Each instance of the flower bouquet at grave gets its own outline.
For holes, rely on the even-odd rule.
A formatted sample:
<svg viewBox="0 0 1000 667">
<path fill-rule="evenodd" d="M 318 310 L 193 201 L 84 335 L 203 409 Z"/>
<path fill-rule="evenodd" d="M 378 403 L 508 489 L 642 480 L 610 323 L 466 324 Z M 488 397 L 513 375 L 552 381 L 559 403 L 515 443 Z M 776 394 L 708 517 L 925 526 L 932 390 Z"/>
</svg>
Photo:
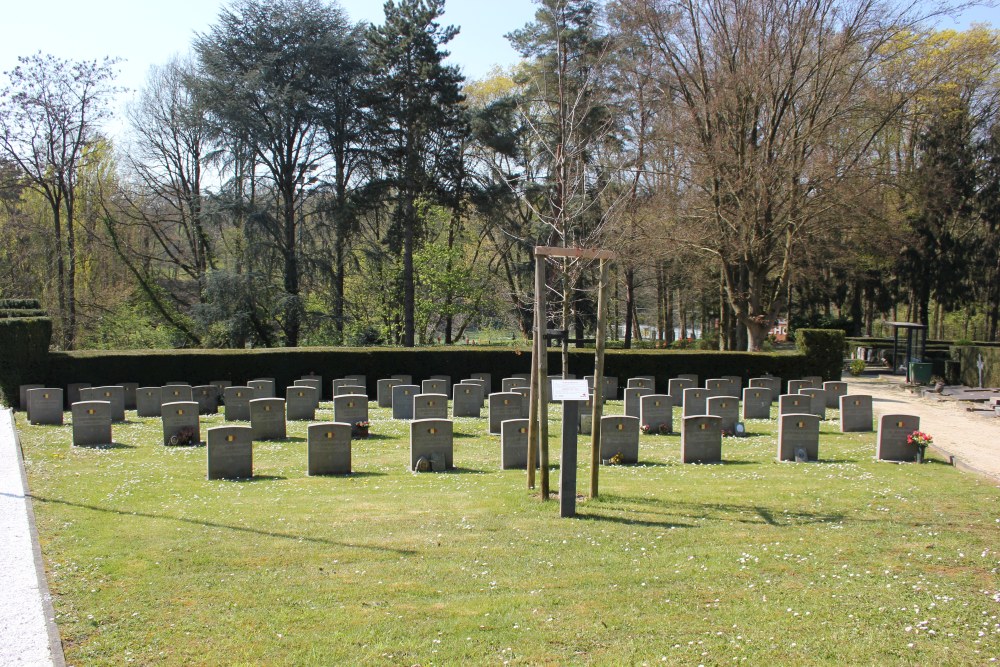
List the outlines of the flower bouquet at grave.
<svg viewBox="0 0 1000 667">
<path fill-rule="evenodd" d="M 189 445 L 194 443 L 195 433 L 194 429 L 190 427 L 183 427 L 170 437 L 169 441 L 171 445 Z"/>
<path fill-rule="evenodd" d="M 736 434 L 735 429 L 729 428 L 722 428 L 720 431 L 722 437 L 734 437 Z"/>
<path fill-rule="evenodd" d="M 658 429 L 659 435 L 667 435 L 670 433 L 670 429 L 666 423 L 660 423 Z"/>
<path fill-rule="evenodd" d="M 365 420 L 355 422 L 352 426 L 352 438 L 359 439 L 366 439 L 369 435 L 370 421 Z"/>
<path fill-rule="evenodd" d="M 654 431 L 653 430 L 652 426 L 649 424 L 642 424 L 640 428 L 643 434 L 649 434 Z"/>
<path fill-rule="evenodd" d="M 619 451 L 611 457 L 608 461 L 608 465 L 619 465 L 623 463 L 624 459 L 623 454 Z"/>
<path fill-rule="evenodd" d="M 921 464 L 924 460 L 925 453 L 927 446 L 933 444 L 933 438 L 929 434 L 919 431 L 914 431 L 907 436 L 907 444 L 916 446 L 917 450 L 917 462 Z"/>
</svg>

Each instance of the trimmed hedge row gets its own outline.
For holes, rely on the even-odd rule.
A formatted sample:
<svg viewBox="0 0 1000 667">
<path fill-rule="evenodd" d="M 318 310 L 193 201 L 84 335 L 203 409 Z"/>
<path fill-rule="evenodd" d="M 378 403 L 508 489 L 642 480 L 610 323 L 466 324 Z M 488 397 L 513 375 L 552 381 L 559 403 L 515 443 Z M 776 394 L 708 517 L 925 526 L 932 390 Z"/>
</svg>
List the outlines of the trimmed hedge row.
<svg viewBox="0 0 1000 667">
<path fill-rule="evenodd" d="M 798 350 L 817 366 L 816 374 L 822 376 L 825 381 L 835 381 L 841 379 L 846 349 L 846 334 L 843 330 L 833 329 L 797 329 L 796 334 L 796 343 Z"/>
<path fill-rule="evenodd" d="M 0 299 L 0 309 L 29 310 L 40 310 L 41 306 L 40 301 L 36 299 L 18 298 L 11 298 L 9 299 Z"/>
<path fill-rule="evenodd" d="M 0 319 L 5 318 L 45 317 L 48 313 L 41 309 L 30 309 L 24 308 L 20 309 L 14 308 L 0 308 Z"/>
<path fill-rule="evenodd" d="M 959 379 L 961 383 L 969 387 L 977 387 L 979 382 L 979 373 L 977 365 L 978 358 L 981 354 L 984 362 L 983 379 L 983 387 L 1000 387 L 1000 348 L 980 346 L 956 346 L 951 349 L 951 358 L 959 363 Z"/>
<path fill-rule="evenodd" d="M 52 320 L 46 317 L 0 319 L 0 403 L 13 406 L 18 404 L 19 396 L 19 385 L 36 382 L 48 376 L 49 346 L 52 334 Z"/>
</svg>

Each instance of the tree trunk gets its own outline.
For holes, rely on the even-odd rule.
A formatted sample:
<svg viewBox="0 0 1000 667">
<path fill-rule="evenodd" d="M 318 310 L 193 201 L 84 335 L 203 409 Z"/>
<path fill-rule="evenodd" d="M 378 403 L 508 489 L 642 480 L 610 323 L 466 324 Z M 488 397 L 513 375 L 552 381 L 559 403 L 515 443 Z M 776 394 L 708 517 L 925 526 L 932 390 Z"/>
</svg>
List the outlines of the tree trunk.
<svg viewBox="0 0 1000 667">
<path fill-rule="evenodd" d="M 408 198 L 403 204 L 404 211 L 403 220 L 403 308 L 404 312 L 403 333 L 403 347 L 415 347 L 415 282 L 413 258 L 414 248 L 414 237 L 413 202 Z"/>
<path fill-rule="evenodd" d="M 626 316 L 623 349 L 631 349 L 632 345 L 634 312 L 635 308 L 634 270 L 631 266 L 627 266 L 624 271 L 626 298 L 625 308 Z"/>
<path fill-rule="evenodd" d="M 76 307 L 75 290 L 76 268 L 74 214 L 74 208 L 71 195 L 66 198 L 66 238 L 67 242 L 66 293 L 66 314 L 65 318 L 66 328 L 64 332 L 65 348 L 69 350 L 75 349 L 76 329 Z"/>
<path fill-rule="evenodd" d="M 284 326 L 286 337 L 285 343 L 287 347 L 298 347 L 300 328 L 299 284 L 297 256 L 296 217 L 294 189 L 294 185 L 283 193 L 284 241 L 283 253 L 284 257 L 284 288 L 287 300 L 285 306 L 286 321 Z"/>
</svg>

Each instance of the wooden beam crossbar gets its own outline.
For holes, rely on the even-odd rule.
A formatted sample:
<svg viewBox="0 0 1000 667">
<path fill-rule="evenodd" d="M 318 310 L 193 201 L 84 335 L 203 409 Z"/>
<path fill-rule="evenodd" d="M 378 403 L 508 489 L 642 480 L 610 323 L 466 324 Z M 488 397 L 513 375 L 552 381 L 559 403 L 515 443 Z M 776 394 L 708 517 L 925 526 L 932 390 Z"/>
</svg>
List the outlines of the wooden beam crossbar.
<svg viewBox="0 0 1000 667">
<path fill-rule="evenodd" d="M 540 246 L 536 246 L 534 250 L 535 257 L 557 257 L 610 260 L 615 258 L 615 253 L 609 250 L 590 248 L 571 248 Z"/>
</svg>

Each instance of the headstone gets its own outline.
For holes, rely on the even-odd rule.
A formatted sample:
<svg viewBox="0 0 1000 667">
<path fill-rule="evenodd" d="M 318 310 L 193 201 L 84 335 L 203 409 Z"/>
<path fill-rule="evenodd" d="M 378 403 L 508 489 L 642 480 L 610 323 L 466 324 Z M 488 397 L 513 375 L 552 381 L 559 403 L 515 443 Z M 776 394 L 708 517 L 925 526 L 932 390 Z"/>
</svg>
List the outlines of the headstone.
<svg viewBox="0 0 1000 667">
<path fill-rule="evenodd" d="M 454 417 L 480 417 L 483 403 L 483 389 L 482 384 L 478 383 L 474 384 L 470 383 L 460 383 L 453 386 L 452 413 Z"/>
<path fill-rule="evenodd" d="M 895 414 L 897 415 L 884 415 L 880 418 L 877 439 L 876 459 L 880 460 L 899 461 L 914 461 L 917 455 L 918 447 L 907 443 L 907 436 L 920 429 L 920 420 L 918 416 Z"/>
<path fill-rule="evenodd" d="M 873 420 L 872 395 L 850 394 L 840 397 L 840 432 L 869 432 L 873 430 Z"/>
<path fill-rule="evenodd" d="M 92 387 L 91 383 L 69 383 L 67 386 L 65 396 L 67 410 L 73 403 L 80 402 L 82 399 L 80 393 L 82 389 Z"/>
<path fill-rule="evenodd" d="M 193 400 L 193 393 L 191 385 L 164 385 L 161 389 L 161 403 L 176 402 L 184 402 Z"/>
<path fill-rule="evenodd" d="M 276 391 L 274 379 L 268 378 L 259 378 L 248 381 L 248 386 L 254 388 L 256 399 L 275 398 L 275 391 Z"/>
<path fill-rule="evenodd" d="M 779 397 L 779 408 L 778 412 L 779 416 L 783 414 L 811 414 L 812 402 L 812 398 L 806 395 L 795 393 L 797 394 L 784 394 Z"/>
<path fill-rule="evenodd" d="M 199 404 L 193 401 L 188 402 L 175 402 L 162 404 L 161 411 L 163 438 L 163 445 L 194 445 L 200 442 Z"/>
<path fill-rule="evenodd" d="M 787 384 L 787 393 L 792 394 L 798 394 L 801 389 L 812 388 L 811 381 L 803 379 L 799 379 L 795 380 L 789 380 Z"/>
<path fill-rule="evenodd" d="M 511 419 L 522 419 L 522 396 L 512 392 L 497 392 L 490 395 L 488 399 L 488 414 L 489 434 L 501 434 L 501 422 Z"/>
<path fill-rule="evenodd" d="M 363 394 L 344 394 L 333 398 L 334 422 L 347 424 L 355 430 L 357 422 L 367 422 L 369 418 L 368 403 L 367 396 Z"/>
<path fill-rule="evenodd" d="M 82 401 L 72 404 L 71 409 L 73 437 L 73 445 L 81 446 L 104 445 L 112 444 L 112 431 L 111 404 L 107 401 Z"/>
<path fill-rule="evenodd" d="M 194 401 L 198 404 L 200 414 L 206 415 L 211 414 L 217 414 L 219 401 L 218 389 L 213 385 L 199 385 L 192 388 L 192 396 Z"/>
<path fill-rule="evenodd" d="M 125 421 L 124 397 L 124 390 L 121 386 L 115 385 L 107 386 L 93 387 L 81 390 L 81 398 L 85 401 L 106 401 L 110 403 L 110 412 L 112 421 L 119 422 Z"/>
<path fill-rule="evenodd" d="M 390 376 L 390 378 L 396 380 L 401 384 L 411 385 L 413 384 L 412 375 L 406 374 L 398 374 Z"/>
<path fill-rule="evenodd" d="M 435 470 L 450 469 L 454 467 L 453 446 L 453 423 L 446 419 L 423 419 L 410 422 L 410 455 L 409 470 L 415 470 L 420 459 L 425 459 L 435 465 L 443 459 L 443 463 L 434 468 Z"/>
<path fill-rule="evenodd" d="M 124 410 L 136 410 L 136 392 L 139 385 L 135 382 L 125 382 L 117 384 L 123 388 L 124 396 Z"/>
<path fill-rule="evenodd" d="M 480 388 L 480 395 L 483 399 L 480 405 L 482 408 L 485 404 L 485 397 L 490 393 L 487 389 L 487 381 L 480 379 L 472 378 L 461 380 L 459 384 L 472 385 L 476 386 Z M 454 400 L 455 394 L 455 387 L 453 387 L 452 396 Z"/>
<path fill-rule="evenodd" d="M 322 390 L 321 380 L 316 378 L 301 378 L 294 381 L 292 386 L 305 386 L 315 389 L 315 401 L 314 410 L 318 409 Z"/>
<path fill-rule="evenodd" d="M 345 393 L 338 390 L 342 387 L 349 386 L 355 387 L 359 386 L 356 380 L 347 378 L 338 378 L 331 381 L 331 396 L 336 396 Z M 353 390 L 347 393 L 355 393 Z"/>
<path fill-rule="evenodd" d="M 161 387 L 139 387 L 136 393 L 136 409 L 137 417 L 161 417 Z"/>
<path fill-rule="evenodd" d="M 63 425 L 64 391 L 60 388 L 43 388 L 29 389 L 26 394 L 27 416 L 29 423 L 40 425 Z"/>
<path fill-rule="evenodd" d="M 730 396 L 715 396 L 707 398 L 707 414 L 719 417 L 721 421 L 719 427 L 721 431 L 731 435 L 735 434 L 735 430 L 736 424 L 739 420 L 739 401 L 736 397 Z"/>
<path fill-rule="evenodd" d="M 492 393 L 492 373 L 481 373 L 473 373 L 470 375 L 470 379 L 480 380 L 484 382 L 483 388 L 484 392 L 484 397 Z"/>
<path fill-rule="evenodd" d="M 358 386 L 362 387 L 362 391 L 360 393 L 367 395 L 367 376 L 362 374 L 344 375 L 344 379 L 353 381 L 350 383 L 354 386 Z"/>
<path fill-rule="evenodd" d="M 253 438 L 252 428 L 248 426 L 220 426 L 207 429 L 207 476 L 208 480 L 225 479 L 250 479 L 253 475 Z"/>
<path fill-rule="evenodd" d="M 801 380 L 809 383 L 810 388 L 822 388 L 823 382 L 823 378 L 820 376 L 805 376 L 801 378 Z"/>
<path fill-rule="evenodd" d="M 352 431 L 351 424 L 335 422 L 327 422 L 310 425 L 307 430 L 308 447 L 307 452 L 307 469 L 308 475 L 327 475 L 348 474 L 352 473 L 351 460 L 351 447 Z"/>
<path fill-rule="evenodd" d="M 392 391 L 393 387 L 402 383 L 401 381 L 393 378 L 386 378 L 377 380 L 377 405 L 381 408 L 392 408 Z"/>
<path fill-rule="evenodd" d="M 285 400 L 280 398 L 256 398 L 249 401 L 250 417 L 250 425 L 252 429 L 252 437 L 254 441 L 267 440 L 278 440 L 286 438 Z"/>
<path fill-rule="evenodd" d="M 501 382 L 501 392 L 509 392 L 518 387 L 529 387 L 531 381 L 518 377 L 510 377 L 506 378 L 503 378 Z"/>
<path fill-rule="evenodd" d="M 422 393 L 413 397 L 413 420 L 436 419 L 447 419 L 448 398 L 446 394 L 442 393 Z"/>
<path fill-rule="evenodd" d="M 445 393 L 449 399 L 452 398 L 451 393 L 452 386 L 451 375 L 433 375 L 429 378 L 432 380 L 438 380 L 444 382 L 444 391 L 439 393 Z"/>
<path fill-rule="evenodd" d="M 521 418 L 529 418 L 530 414 L 530 387 L 517 387 L 510 391 L 522 397 L 521 408 Z"/>
<path fill-rule="evenodd" d="M 591 393 L 591 398 L 580 405 L 578 413 L 579 431 L 580 435 L 592 435 L 593 411 L 593 396 Z"/>
<path fill-rule="evenodd" d="M 847 382 L 838 381 L 823 382 L 823 389 L 826 393 L 826 407 L 832 409 L 838 409 L 840 397 L 847 394 Z"/>
<path fill-rule="evenodd" d="M 668 380 L 668 395 L 673 397 L 675 405 L 682 407 L 684 403 L 683 398 L 683 393 L 685 389 L 694 388 L 696 387 L 695 383 L 689 379 L 681 378 L 672 378 Z"/>
<path fill-rule="evenodd" d="M 778 461 L 797 461 L 796 450 L 804 449 L 806 459 L 814 461 L 818 459 L 819 429 L 820 418 L 812 414 L 784 414 L 779 417 L 779 423 L 777 457 Z"/>
<path fill-rule="evenodd" d="M 27 411 L 27 391 L 34 389 L 45 388 L 45 384 L 24 384 L 19 386 L 19 399 L 18 408 L 23 411 Z"/>
<path fill-rule="evenodd" d="M 823 421 L 826 417 L 826 406 L 827 400 L 825 390 L 824 389 L 808 388 L 800 389 L 799 394 L 809 396 L 811 400 L 810 408 L 808 412 L 817 416 Z"/>
<path fill-rule="evenodd" d="M 776 401 L 781 394 L 781 385 L 782 381 L 780 377 L 772 376 L 761 376 L 763 377 L 751 378 L 748 383 L 750 387 L 762 387 L 769 388 L 771 391 L 772 402 Z"/>
<path fill-rule="evenodd" d="M 655 389 L 655 382 L 645 375 L 640 377 L 634 377 L 627 380 L 627 388 L 639 388 L 648 389 L 652 391 Z"/>
<path fill-rule="evenodd" d="M 707 414 L 707 400 L 709 396 L 709 391 L 705 388 L 694 387 L 683 390 L 683 411 L 682 413 L 684 417 Z"/>
<path fill-rule="evenodd" d="M 681 463 L 712 463 L 721 461 L 721 419 L 715 416 L 705 415 L 683 417 L 681 436 Z"/>
<path fill-rule="evenodd" d="M 363 395 L 368 396 L 364 386 L 357 384 L 341 384 L 334 389 L 334 396 L 347 395 Z"/>
<path fill-rule="evenodd" d="M 730 391 L 724 395 L 735 396 L 740 396 L 742 392 L 743 386 L 742 376 L 724 375 L 720 378 L 727 381 L 728 381 L 730 386 Z"/>
<path fill-rule="evenodd" d="M 225 421 L 250 421 L 250 416 L 249 401 L 256 398 L 254 387 L 246 386 L 231 386 L 224 389 L 225 417 Z"/>
<path fill-rule="evenodd" d="M 720 396 L 729 395 L 730 387 L 730 381 L 720 378 L 713 378 L 705 380 L 705 387 L 709 392 L 709 396 Z"/>
<path fill-rule="evenodd" d="M 419 386 L 408 384 L 395 385 L 392 389 L 392 415 L 394 419 L 404 419 L 408 420 L 413 419 L 413 397 L 421 392 Z"/>
<path fill-rule="evenodd" d="M 650 433 L 672 432 L 673 401 L 671 396 L 664 394 L 650 394 L 640 397 L 640 422 L 643 428 L 648 426 Z"/>
<path fill-rule="evenodd" d="M 294 385 L 286 388 L 286 418 L 290 421 L 311 421 L 315 419 L 315 414 L 318 403 L 318 390 L 311 386 Z"/>
<path fill-rule="evenodd" d="M 445 380 L 438 378 L 430 378 L 432 379 L 423 380 L 421 384 L 421 393 L 426 394 L 442 394 L 447 396 L 448 392 L 445 384 Z"/>
<path fill-rule="evenodd" d="M 209 382 L 209 384 L 216 387 L 217 391 L 217 396 L 221 398 L 224 396 L 224 390 L 228 387 L 233 386 L 232 381 L 228 380 L 213 380 Z"/>
<path fill-rule="evenodd" d="M 621 416 L 602 416 L 600 427 L 600 458 L 604 461 L 614 458 L 620 454 L 620 462 L 628 464 L 638 463 L 639 436 L 640 428 L 639 417 Z"/>
<path fill-rule="evenodd" d="M 511 419 L 501 423 L 501 469 L 527 469 L 528 442 L 528 419 Z"/>
<path fill-rule="evenodd" d="M 654 390 L 647 388 L 631 387 L 625 389 L 624 404 L 624 414 L 638 419 L 641 414 L 641 397 L 652 394 Z"/>
<path fill-rule="evenodd" d="M 604 380 L 602 389 L 604 393 L 602 397 L 605 402 L 612 400 L 618 400 L 618 376 L 604 376 Z M 583 378 L 588 382 L 588 388 L 592 395 L 594 388 L 594 375 L 587 375 Z"/>
<path fill-rule="evenodd" d="M 743 389 L 743 419 L 770 419 L 771 397 L 771 390 L 766 387 L 755 387 L 751 386 Z"/>
<path fill-rule="evenodd" d="M 695 387 L 699 386 L 699 376 L 696 374 L 678 374 L 677 377 L 679 379 L 683 379 L 691 381 Z"/>
</svg>

